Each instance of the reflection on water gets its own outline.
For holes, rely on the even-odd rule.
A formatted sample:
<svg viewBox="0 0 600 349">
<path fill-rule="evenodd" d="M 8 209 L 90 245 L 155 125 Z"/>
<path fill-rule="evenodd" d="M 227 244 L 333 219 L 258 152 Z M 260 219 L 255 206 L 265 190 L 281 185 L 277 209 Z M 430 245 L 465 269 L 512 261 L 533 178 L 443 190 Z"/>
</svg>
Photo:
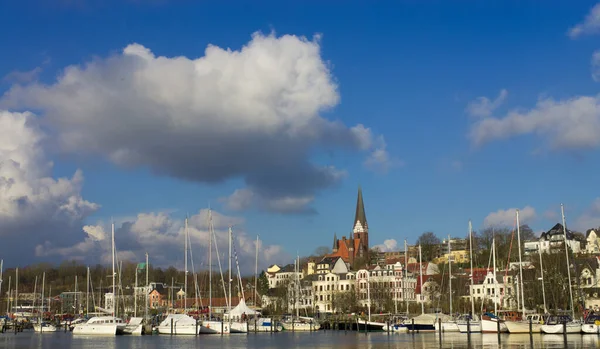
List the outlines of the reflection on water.
<svg viewBox="0 0 600 349">
<path fill-rule="evenodd" d="M 472 334 L 469 341 L 466 334 L 454 333 L 442 334 L 441 341 L 438 333 L 404 334 L 370 333 L 368 334 L 351 332 L 320 331 L 311 333 L 265 333 L 241 335 L 216 336 L 138 336 L 92 337 L 74 336 L 69 333 L 56 333 L 38 334 L 31 331 L 17 334 L 0 334 L 0 348 L 14 349 L 19 348 L 51 349 L 62 348 L 119 349 L 201 348 L 246 348 L 267 349 L 284 348 L 288 349 L 299 348 L 337 348 L 348 349 L 407 348 L 411 349 L 480 348 L 599 348 L 600 343 L 598 335 L 569 335 L 565 338 L 561 335 L 551 335 L 503 334 L 499 338 L 497 334 Z"/>
</svg>

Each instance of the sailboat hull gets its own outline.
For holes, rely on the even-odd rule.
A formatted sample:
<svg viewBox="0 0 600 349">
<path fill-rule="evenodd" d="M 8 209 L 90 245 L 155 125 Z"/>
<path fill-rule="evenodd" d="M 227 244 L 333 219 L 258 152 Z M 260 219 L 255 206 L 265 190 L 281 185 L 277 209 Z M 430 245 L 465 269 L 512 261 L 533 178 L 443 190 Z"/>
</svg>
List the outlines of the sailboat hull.
<svg viewBox="0 0 600 349">
<path fill-rule="evenodd" d="M 481 325 L 480 321 L 473 321 L 468 324 L 465 322 L 456 323 L 459 329 L 459 332 L 464 333 L 480 333 L 481 331 Z"/>
<path fill-rule="evenodd" d="M 600 328 L 598 325 L 594 324 L 583 324 L 581 328 L 581 331 L 586 334 L 600 334 Z"/>
<path fill-rule="evenodd" d="M 563 334 L 565 329 L 563 325 L 564 324 L 556 324 L 552 325 L 542 325 L 541 327 L 541 331 L 542 333 L 551 334 Z M 566 324 L 566 333 L 580 333 L 582 328 L 581 324 L 579 323 L 574 322 L 570 322 Z"/>
<path fill-rule="evenodd" d="M 442 321 L 441 324 L 441 331 L 444 332 L 459 332 L 458 324 L 454 321 Z M 438 323 L 437 324 L 436 322 L 434 326 L 436 331 L 440 331 Z"/>
<path fill-rule="evenodd" d="M 481 332 L 484 333 L 498 333 L 498 322 L 500 322 L 500 333 L 504 333 L 508 332 L 508 329 L 504 321 L 495 319 L 482 319 L 481 322 Z"/>
<path fill-rule="evenodd" d="M 200 334 L 222 334 L 220 333 L 226 334 L 230 333 L 230 331 L 228 323 L 226 323 L 219 321 L 203 321 L 199 331 Z"/>
<path fill-rule="evenodd" d="M 529 333 L 529 322 L 527 321 L 506 321 L 504 322 L 507 328 L 509 333 Z M 539 323 L 532 323 L 531 326 L 531 332 L 534 333 L 540 333 L 541 331 L 541 326 L 543 326 Z"/>
</svg>

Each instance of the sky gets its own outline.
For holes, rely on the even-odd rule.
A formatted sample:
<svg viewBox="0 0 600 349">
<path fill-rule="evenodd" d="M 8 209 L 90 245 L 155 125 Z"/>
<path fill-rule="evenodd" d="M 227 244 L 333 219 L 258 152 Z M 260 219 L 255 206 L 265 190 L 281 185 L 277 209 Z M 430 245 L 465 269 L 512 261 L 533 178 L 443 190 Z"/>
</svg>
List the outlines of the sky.
<svg viewBox="0 0 600 349">
<path fill-rule="evenodd" d="M 491 226 L 515 226 L 515 210 L 519 208 L 521 221 L 540 233 L 560 221 L 560 203 L 564 204 L 568 227 L 581 231 L 600 226 L 600 193 L 598 187 L 600 132 L 600 5 L 592 1 L 466 1 L 462 2 L 422 1 L 299 1 L 145 1 L 27 0 L 0 4 L 0 29 L 7 34 L 0 37 L 0 257 L 9 266 L 76 258 L 90 264 L 110 260 L 111 220 L 114 224 L 118 258 L 141 262 L 146 251 L 155 264 L 182 266 L 186 215 L 197 268 L 205 266 L 210 211 L 220 251 L 226 251 L 228 227 L 232 225 L 235 249 L 245 272 L 254 268 L 256 239 L 259 235 L 259 265 L 291 262 L 296 254 L 308 255 L 320 246 L 331 246 L 334 233 L 347 236 L 352 229 L 358 185 L 363 189 L 371 243 L 385 250 L 401 249 L 403 239 L 412 244 L 422 232 L 431 231 L 441 238 L 467 236 L 469 218 L 476 230 Z"/>
</svg>

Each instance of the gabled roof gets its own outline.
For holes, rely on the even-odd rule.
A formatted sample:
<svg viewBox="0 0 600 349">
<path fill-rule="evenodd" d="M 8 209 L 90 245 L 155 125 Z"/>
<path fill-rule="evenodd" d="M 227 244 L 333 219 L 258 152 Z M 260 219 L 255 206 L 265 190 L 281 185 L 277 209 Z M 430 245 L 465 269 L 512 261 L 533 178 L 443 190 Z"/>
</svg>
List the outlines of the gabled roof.
<svg viewBox="0 0 600 349">
<path fill-rule="evenodd" d="M 328 264 L 330 268 L 332 268 L 340 257 L 341 256 L 326 256 L 318 263 L 316 264 Z"/>
<path fill-rule="evenodd" d="M 541 240 L 546 240 L 550 239 L 551 236 L 558 235 L 563 235 L 564 229 L 562 224 L 558 223 L 546 232 L 542 232 L 541 236 L 540 237 Z M 572 240 L 574 237 L 573 232 L 568 229 L 566 229 L 566 234 L 567 240 Z"/>
</svg>

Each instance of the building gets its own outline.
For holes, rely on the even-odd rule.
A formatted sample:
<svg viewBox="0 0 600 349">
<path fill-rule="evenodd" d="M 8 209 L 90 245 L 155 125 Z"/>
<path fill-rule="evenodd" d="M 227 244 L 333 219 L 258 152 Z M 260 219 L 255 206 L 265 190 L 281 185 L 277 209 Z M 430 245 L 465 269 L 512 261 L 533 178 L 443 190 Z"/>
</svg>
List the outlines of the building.
<svg viewBox="0 0 600 349">
<path fill-rule="evenodd" d="M 266 273 L 269 285 L 269 288 L 274 288 L 286 286 L 292 281 L 303 278 L 304 274 L 302 270 L 296 271 L 295 264 L 289 264 L 281 268 L 276 265 L 270 266 Z"/>
<path fill-rule="evenodd" d="M 355 216 L 353 224 L 353 229 L 349 237 L 344 236 L 340 239 L 337 238 L 337 234 L 334 234 L 332 253 L 328 256 L 333 257 L 340 257 L 346 262 L 352 265 L 360 259 L 365 265 L 369 260 L 369 253 L 370 249 L 369 244 L 369 234 L 363 199 L 362 190 L 359 186 L 358 192 Z"/>
<path fill-rule="evenodd" d="M 382 268 L 380 265 L 370 269 L 361 269 L 356 272 L 356 287 L 359 304 L 363 307 L 367 307 L 370 301 L 372 311 L 376 311 L 388 305 L 394 304 L 398 308 L 400 303 L 410 302 L 414 302 L 418 299 L 416 297 L 417 277 L 405 277 L 403 267 L 400 263 L 396 263 Z"/>
<path fill-rule="evenodd" d="M 342 257 L 336 256 L 330 257 L 324 257 L 320 262 L 316 264 L 316 274 L 322 274 L 333 273 L 337 274 L 346 273 L 349 271 L 349 267 L 344 261 Z"/>
<path fill-rule="evenodd" d="M 585 250 L 587 254 L 600 254 L 600 240 L 598 232 L 594 229 L 589 229 L 586 233 L 586 250 Z"/>
<path fill-rule="evenodd" d="M 538 241 L 528 241 L 524 243 L 524 254 L 526 255 L 540 251 L 544 253 L 552 253 L 564 251 L 565 231 L 562 224 L 558 223 L 556 225 L 546 232 L 543 231 Z M 566 229 L 566 238 L 567 244 L 572 252 L 576 254 L 581 253 L 581 242 L 575 239 L 575 236 L 571 230 Z"/>
<path fill-rule="evenodd" d="M 516 308 L 516 300 L 514 296 L 513 283 L 514 279 L 512 275 L 504 275 L 497 273 L 495 280 L 493 271 L 488 271 L 484 278 L 473 284 L 475 285 L 469 287 L 470 291 L 469 291 L 473 296 L 474 300 L 485 302 L 495 303 L 500 307 L 507 309 L 512 309 Z M 469 296 L 464 296 L 468 298 Z"/>
</svg>

